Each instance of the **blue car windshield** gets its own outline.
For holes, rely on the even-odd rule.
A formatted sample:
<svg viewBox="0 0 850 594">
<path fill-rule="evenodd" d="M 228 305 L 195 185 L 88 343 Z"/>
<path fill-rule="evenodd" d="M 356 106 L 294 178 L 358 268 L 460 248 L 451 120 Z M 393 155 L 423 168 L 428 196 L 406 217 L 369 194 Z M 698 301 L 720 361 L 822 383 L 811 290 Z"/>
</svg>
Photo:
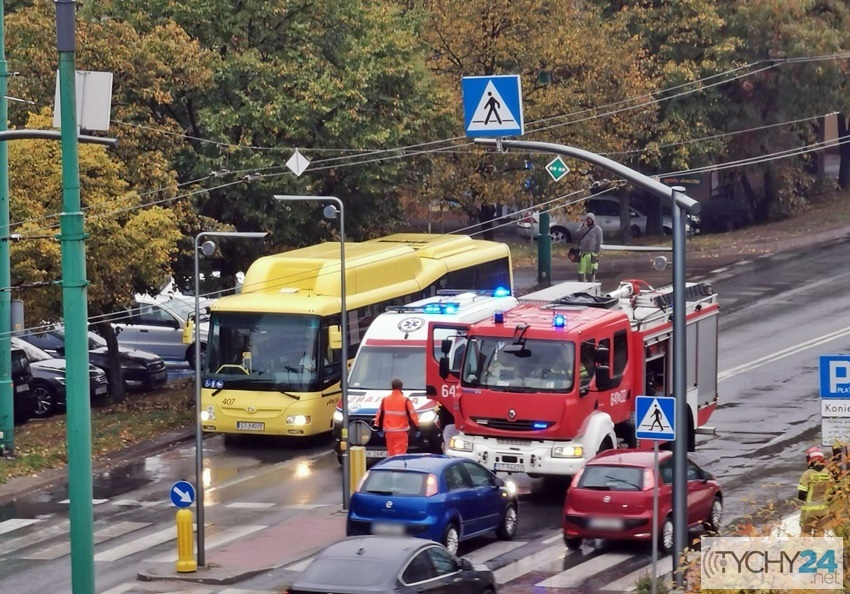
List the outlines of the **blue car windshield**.
<svg viewBox="0 0 850 594">
<path fill-rule="evenodd" d="M 409 472 L 393 470 L 372 470 L 361 488 L 360 492 L 393 496 L 399 495 L 406 496 L 417 496 L 424 495 L 427 475 L 417 472 Z"/>
</svg>

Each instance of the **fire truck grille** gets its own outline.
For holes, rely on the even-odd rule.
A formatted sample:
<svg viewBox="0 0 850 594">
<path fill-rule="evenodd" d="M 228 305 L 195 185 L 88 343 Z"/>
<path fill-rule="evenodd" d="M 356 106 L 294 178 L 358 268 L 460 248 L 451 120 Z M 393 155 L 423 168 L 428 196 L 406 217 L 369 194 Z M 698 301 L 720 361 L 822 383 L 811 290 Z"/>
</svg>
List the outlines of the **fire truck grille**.
<svg viewBox="0 0 850 594">
<path fill-rule="evenodd" d="M 472 420 L 477 424 L 495 429 L 509 431 L 539 431 L 549 427 L 554 423 L 528 420 L 518 420 L 512 421 L 502 418 L 473 418 Z"/>
<path fill-rule="evenodd" d="M 497 445 L 516 446 L 522 446 L 528 444 L 528 440 L 513 439 L 505 438 L 497 438 Z"/>
</svg>

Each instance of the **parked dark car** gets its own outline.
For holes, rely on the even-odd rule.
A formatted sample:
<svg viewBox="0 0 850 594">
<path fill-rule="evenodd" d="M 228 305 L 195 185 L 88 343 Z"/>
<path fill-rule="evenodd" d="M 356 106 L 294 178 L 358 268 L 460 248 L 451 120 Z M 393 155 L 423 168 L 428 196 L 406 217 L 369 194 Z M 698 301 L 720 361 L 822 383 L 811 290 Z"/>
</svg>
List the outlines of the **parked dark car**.
<svg viewBox="0 0 850 594">
<path fill-rule="evenodd" d="M 14 423 L 23 424 L 34 416 L 36 405 L 36 398 L 32 388 L 33 378 L 28 358 L 23 350 L 16 348 L 11 349 L 11 365 L 14 395 L 13 403 L 14 409 Z"/>
<path fill-rule="evenodd" d="M 483 466 L 474 461 L 431 454 L 408 454 L 385 459 L 373 466 L 366 474 L 351 498 L 347 523 L 347 535 L 405 535 L 432 540 L 444 544 L 451 553 L 457 553 L 459 542 L 494 531 L 499 539 L 510 540 L 516 533 L 518 522 L 518 506 L 516 486 L 497 477 Z"/>
<path fill-rule="evenodd" d="M 157 388 L 165 384 L 167 380 L 167 373 L 166 366 L 162 358 L 152 353 L 119 347 L 119 355 L 125 384 L 128 389 L 149 390 Z M 60 326 L 55 326 L 47 330 L 36 332 L 30 331 L 23 335 L 23 339 L 54 356 L 63 357 L 65 352 L 65 341 L 64 328 Z M 106 372 L 108 380 L 111 379 L 106 341 L 102 337 L 92 332 L 88 332 L 89 359 L 92 364 L 102 369 Z"/>
<path fill-rule="evenodd" d="M 444 594 L 494 594 L 496 590 L 495 578 L 492 572 L 484 566 L 474 566 L 469 560 L 456 557 L 439 544 L 409 537 L 362 536 L 349 538 L 331 545 L 320 552 L 284 594 L 374 594 L 400 594 L 429 592 Z"/>
<path fill-rule="evenodd" d="M 30 365 L 33 377 L 32 388 L 35 398 L 35 409 L 32 416 L 39 418 L 44 418 L 65 409 L 66 399 L 66 360 L 53 357 L 41 349 L 17 337 L 11 339 L 13 347 L 21 350 L 25 353 Z M 89 368 L 90 386 L 90 397 L 92 401 L 108 397 L 108 385 L 106 375 L 104 371 L 90 364 Z"/>
</svg>

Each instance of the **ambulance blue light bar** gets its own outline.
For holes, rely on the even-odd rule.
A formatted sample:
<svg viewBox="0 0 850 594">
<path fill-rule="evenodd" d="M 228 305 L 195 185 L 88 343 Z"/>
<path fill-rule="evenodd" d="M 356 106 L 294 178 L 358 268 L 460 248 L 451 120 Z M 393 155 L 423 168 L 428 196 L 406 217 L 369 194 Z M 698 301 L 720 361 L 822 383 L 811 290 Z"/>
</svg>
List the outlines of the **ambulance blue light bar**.
<svg viewBox="0 0 850 594">
<path fill-rule="evenodd" d="M 459 311 L 460 305 L 457 303 L 431 303 L 424 306 L 423 312 L 427 314 L 446 314 L 448 315 L 455 314 Z"/>
<path fill-rule="evenodd" d="M 497 287 L 493 292 L 493 296 L 496 297 L 506 297 L 511 295 L 511 293 L 510 289 L 503 287 Z"/>
<path fill-rule="evenodd" d="M 564 328 L 566 325 L 566 317 L 561 314 L 555 314 L 553 318 L 553 327 L 558 328 Z"/>
<path fill-rule="evenodd" d="M 511 295 L 511 289 L 501 286 L 491 290 L 473 289 L 438 289 L 436 294 L 440 296 L 455 296 L 463 294 L 473 294 L 479 296 L 506 297 Z"/>
</svg>

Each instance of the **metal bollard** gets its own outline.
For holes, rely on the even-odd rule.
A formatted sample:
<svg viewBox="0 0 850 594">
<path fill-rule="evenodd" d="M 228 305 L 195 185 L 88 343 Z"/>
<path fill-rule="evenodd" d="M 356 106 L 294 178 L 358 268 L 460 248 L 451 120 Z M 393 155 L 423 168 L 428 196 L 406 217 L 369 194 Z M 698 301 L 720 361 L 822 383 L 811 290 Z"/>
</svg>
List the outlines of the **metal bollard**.
<svg viewBox="0 0 850 594">
<path fill-rule="evenodd" d="M 350 493 L 354 493 L 366 471 L 366 449 L 362 446 L 352 446 L 349 450 L 350 476 Z"/>
<path fill-rule="evenodd" d="M 197 569 L 197 563 L 195 559 L 193 513 L 188 509 L 178 509 L 176 514 L 177 534 L 178 560 L 176 564 L 176 571 L 180 573 L 195 572 Z"/>
</svg>

